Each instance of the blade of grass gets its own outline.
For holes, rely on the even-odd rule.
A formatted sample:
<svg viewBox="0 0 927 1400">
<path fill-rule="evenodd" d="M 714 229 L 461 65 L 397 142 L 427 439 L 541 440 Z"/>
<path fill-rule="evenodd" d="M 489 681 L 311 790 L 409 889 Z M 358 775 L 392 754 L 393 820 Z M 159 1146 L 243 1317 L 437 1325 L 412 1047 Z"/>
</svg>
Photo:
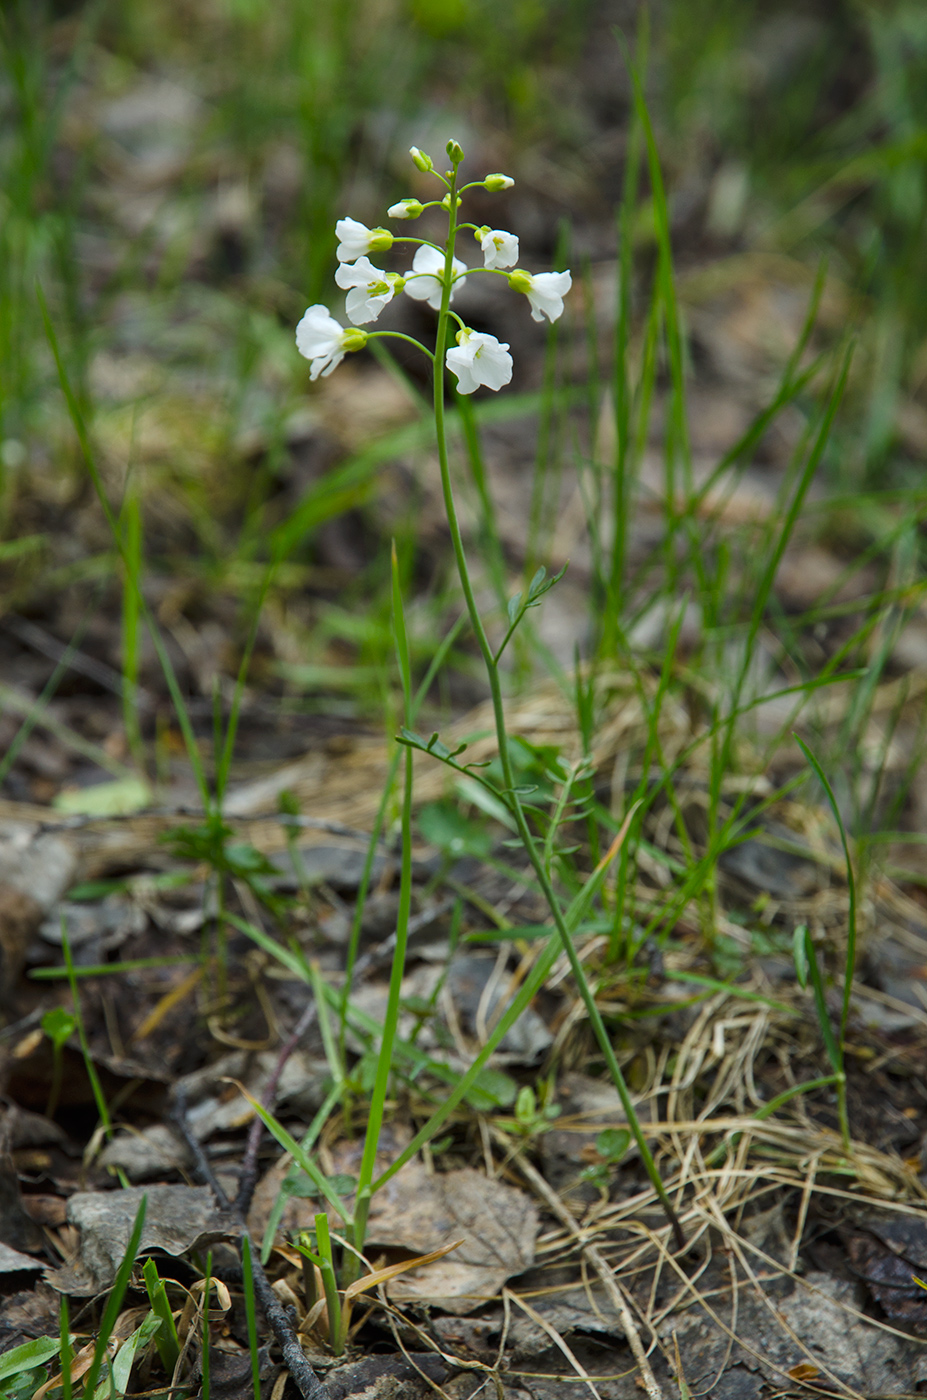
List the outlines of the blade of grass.
<svg viewBox="0 0 927 1400">
<path fill-rule="evenodd" d="M 357 1189 L 354 1216 L 354 1248 L 359 1253 L 363 1251 L 380 1133 L 392 1067 L 393 1049 L 397 1033 L 400 1010 L 401 985 L 404 974 L 412 894 L 412 844 L 413 752 L 406 746 L 401 825 L 402 847 L 399 904 L 397 915 L 395 941 L 382 1038 L 378 1053 L 376 1075 L 368 1112 L 368 1119 Z M 396 549 L 393 543 L 391 564 L 392 580 L 392 613 L 396 653 L 403 694 L 405 726 L 411 726 L 413 704 L 411 668 Z M 352 1282 L 357 1265 L 357 1255 L 350 1255 L 344 1264 L 345 1284 Z"/>
<path fill-rule="evenodd" d="M 205 1272 L 203 1282 L 202 1344 L 200 1400 L 210 1400 L 211 1387 L 210 1360 L 209 1296 L 212 1285 L 212 1254 L 210 1250 L 207 1254 Z"/>
<path fill-rule="evenodd" d="M 160 1325 L 156 1338 L 156 1344 L 161 1364 L 168 1375 L 172 1376 L 180 1355 L 180 1345 L 173 1316 L 167 1296 L 165 1286 L 159 1275 L 156 1263 L 153 1257 L 149 1256 L 144 1263 L 142 1273 L 151 1308 L 158 1318 Z"/>
<path fill-rule="evenodd" d="M 84 1382 L 84 1396 L 93 1400 L 101 1370 L 107 1357 L 107 1350 L 131 1276 L 143 1231 L 147 1206 L 147 1195 L 142 1195 L 128 1242 L 117 1272 L 103 1315 L 91 1365 Z"/>
<path fill-rule="evenodd" d="M 211 793 L 187 706 L 182 695 L 173 665 L 156 622 L 145 600 L 139 575 L 135 571 L 135 561 L 126 546 L 122 531 L 109 501 L 86 426 L 84 415 L 73 390 L 41 285 L 36 290 L 48 340 L 56 365 L 60 383 L 83 458 L 112 537 L 124 565 L 128 580 L 137 599 L 166 681 L 205 811 L 211 810 Z"/>
<path fill-rule="evenodd" d="M 261 1400 L 260 1363 L 258 1344 L 256 1309 L 251 1253 L 251 1242 L 247 1230 L 242 1236 L 242 1260 L 243 1292 L 245 1305 L 251 1369 L 253 1396 L 255 1400 Z"/>
</svg>

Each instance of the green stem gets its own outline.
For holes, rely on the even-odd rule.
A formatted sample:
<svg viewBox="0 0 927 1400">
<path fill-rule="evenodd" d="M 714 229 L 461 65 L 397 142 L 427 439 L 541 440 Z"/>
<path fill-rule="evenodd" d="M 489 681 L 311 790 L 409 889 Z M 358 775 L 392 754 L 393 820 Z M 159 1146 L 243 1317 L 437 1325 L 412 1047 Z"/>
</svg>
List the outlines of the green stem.
<svg viewBox="0 0 927 1400">
<path fill-rule="evenodd" d="M 402 849 L 399 906 L 387 1005 L 363 1152 L 358 1178 L 353 1224 L 355 1254 L 346 1250 L 342 1274 L 346 1286 L 356 1277 L 365 1238 L 379 1138 L 392 1068 L 393 1054 L 399 1018 L 401 989 L 404 973 L 411 908 L 412 878 L 412 830 L 413 754 L 411 748 L 406 748 L 401 826 Z M 396 547 L 392 542 L 392 595 L 394 632 L 403 692 L 405 723 L 411 725 L 413 717 L 410 656 L 403 612 Z"/>
<path fill-rule="evenodd" d="M 664 1186 L 638 1120 L 624 1077 L 569 932 L 560 905 L 529 827 L 516 788 L 508 741 L 499 669 L 476 604 L 452 490 L 446 436 L 444 404 L 444 368 L 456 227 L 457 168 L 450 189 L 448 238 L 446 248 L 443 292 L 435 343 L 434 408 L 437 443 L 444 502 L 458 572 L 470 620 L 485 665 L 491 693 L 498 746 L 505 787 L 504 796 L 515 820 L 518 832 L 554 920 L 555 926 L 597 1041 L 613 1081 L 646 1170 L 671 1225 L 678 1248 L 683 1248 L 685 1243 L 681 1225 Z"/>
<path fill-rule="evenodd" d="M 376 331 L 367 333 L 367 340 L 384 338 L 397 339 L 404 341 L 411 344 L 424 353 L 431 360 L 435 359 L 432 352 L 424 345 L 415 338 L 404 333 L 393 331 Z"/>
</svg>

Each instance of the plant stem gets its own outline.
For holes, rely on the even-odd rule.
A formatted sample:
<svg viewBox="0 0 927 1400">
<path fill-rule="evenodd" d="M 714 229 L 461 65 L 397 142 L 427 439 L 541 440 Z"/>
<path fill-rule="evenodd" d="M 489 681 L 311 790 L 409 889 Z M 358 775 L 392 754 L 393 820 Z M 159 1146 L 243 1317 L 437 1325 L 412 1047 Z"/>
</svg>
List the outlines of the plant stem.
<svg viewBox="0 0 927 1400">
<path fill-rule="evenodd" d="M 444 369 L 456 227 L 457 167 L 450 184 L 449 225 L 441 305 L 436 336 L 434 370 L 434 417 L 444 502 L 455 558 L 468 613 L 484 663 L 491 692 L 496 733 L 505 788 L 504 797 L 515 820 L 517 830 L 548 905 L 597 1042 L 605 1060 L 648 1175 L 672 1227 L 677 1246 L 683 1249 L 685 1242 L 682 1229 L 645 1138 L 605 1026 L 564 919 L 562 910 L 526 819 L 516 788 L 509 748 L 499 670 L 475 600 L 452 489 L 447 448 L 444 403 Z"/>
<path fill-rule="evenodd" d="M 346 1250 L 341 1276 L 346 1287 L 357 1275 L 365 1237 L 380 1133 L 390 1078 L 400 1010 L 401 985 L 404 973 L 411 907 L 412 879 L 412 828 L 413 752 L 408 747 L 405 752 L 404 784 L 401 823 L 402 850 L 399 907 L 387 1005 L 361 1165 L 359 1172 L 353 1223 L 355 1255 Z M 411 725 L 413 717 L 410 657 L 403 610 L 395 542 L 392 544 L 392 594 L 394 635 L 403 691 L 405 724 Z"/>
</svg>

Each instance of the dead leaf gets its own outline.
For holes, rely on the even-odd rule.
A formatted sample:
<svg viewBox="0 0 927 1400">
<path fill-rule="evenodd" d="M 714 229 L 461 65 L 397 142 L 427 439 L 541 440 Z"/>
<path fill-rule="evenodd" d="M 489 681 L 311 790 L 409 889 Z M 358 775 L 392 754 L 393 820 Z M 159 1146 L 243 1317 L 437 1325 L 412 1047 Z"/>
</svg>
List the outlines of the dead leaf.
<svg viewBox="0 0 927 1400">
<path fill-rule="evenodd" d="M 139 1249 L 139 1256 L 158 1251 L 177 1257 L 192 1249 L 202 1249 L 220 1240 L 239 1233 L 239 1226 L 216 1210 L 209 1188 L 178 1185 L 155 1185 L 147 1188 L 132 1188 L 107 1192 L 80 1192 L 71 1197 L 68 1203 L 68 1222 L 80 1229 L 80 1248 L 78 1260 L 74 1266 L 49 1271 L 45 1278 L 55 1289 L 85 1297 L 100 1292 L 112 1283 L 123 1256 L 142 1197 L 147 1195 L 147 1211 Z"/>
<path fill-rule="evenodd" d="M 0 1242 L 0 1275 L 27 1270 L 40 1270 L 43 1266 L 41 1261 L 30 1257 Z"/>
<path fill-rule="evenodd" d="M 788 1369 L 787 1373 L 790 1378 L 797 1381 L 805 1381 L 812 1380 L 820 1375 L 820 1369 L 812 1364 L 803 1361 Z"/>
<path fill-rule="evenodd" d="M 463 1235 L 463 1241 L 453 1260 L 402 1275 L 388 1289 L 392 1301 L 434 1301 L 447 1311 L 466 1313 L 497 1293 L 508 1278 L 524 1271 L 534 1263 L 534 1244 L 538 1228 L 538 1211 L 533 1201 L 524 1193 L 469 1168 L 429 1176 L 421 1162 L 414 1161 L 399 1171 L 373 1199 L 368 1226 L 370 1247 L 398 1247 L 418 1252 L 429 1243 L 437 1248 Z"/>
<path fill-rule="evenodd" d="M 410 1270 L 427 1265 L 455 1250 L 464 1244 L 464 1240 L 458 1240 L 428 1254 L 400 1262 L 375 1271 L 371 1274 L 357 1280 L 346 1289 L 344 1295 L 346 1301 L 355 1297 Z"/>
</svg>

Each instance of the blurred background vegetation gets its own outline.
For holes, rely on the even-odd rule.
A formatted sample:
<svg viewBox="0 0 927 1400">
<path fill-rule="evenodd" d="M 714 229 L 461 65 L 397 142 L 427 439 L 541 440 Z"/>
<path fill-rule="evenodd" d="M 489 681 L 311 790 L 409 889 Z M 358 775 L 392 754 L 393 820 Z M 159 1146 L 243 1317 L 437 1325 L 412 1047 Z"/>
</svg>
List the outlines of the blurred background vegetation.
<svg viewBox="0 0 927 1400">
<path fill-rule="evenodd" d="M 338 657 L 354 663 L 334 688 L 364 692 L 389 654 L 387 534 L 417 541 L 407 572 L 440 603 L 445 575 L 428 551 L 419 496 L 376 471 L 418 440 L 400 410 L 373 394 L 318 399 L 293 348 L 293 325 L 310 301 L 333 301 L 334 220 L 345 214 L 376 224 L 388 202 L 419 190 L 405 152 L 412 142 L 439 150 L 450 133 L 462 140 L 473 170 L 505 169 L 518 176 L 514 192 L 487 214 L 520 233 L 525 263 L 539 268 L 570 257 L 593 317 L 616 262 L 616 220 L 627 168 L 631 91 L 621 34 L 641 66 L 666 180 L 684 327 L 687 287 L 769 268 L 806 286 L 826 261 L 831 341 L 849 330 L 858 340 L 847 402 L 820 471 L 832 490 L 852 500 L 875 488 L 900 492 L 913 512 L 917 553 L 927 429 L 927 267 L 924 232 L 927 137 L 927 9 L 908 0 L 663 0 L 647 12 L 625 0 L 310 0 L 138 0 L 130 6 L 101 1 L 8 0 L 1 10 L 0 157 L 0 580 L 8 608 L 55 615 L 58 634 L 72 633 L 89 599 L 118 598 L 119 563 L 87 484 L 40 315 L 37 284 L 46 296 L 70 375 L 128 529 L 135 531 L 159 614 L 181 638 L 185 618 L 203 631 L 204 608 L 221 634 L 211 666 L 226 671 L 243 602 L 253 597 L 266 539 L 289 529 L 288 555 L 267 607 L 279 624 L 277 654 L 309 665 L 316 684 L 329 682 Z M 633 244 L 631 314 L 645 315 L 657 226 L 645 170 L 634 217 L 623 230 Z M 544 343 L 523 330 L 515 390 L 536 391 L 545 379 Z M 844 538 L 852 552 L 872 546 L 871 520 L 857 512 Z M 693 370 L 699 370 L 698 337 L 687 344 Z M 330 437 L 312 436 L 320 414 Z M 119 669 L 119 636 L 108 653 Z"/>
</svg>

